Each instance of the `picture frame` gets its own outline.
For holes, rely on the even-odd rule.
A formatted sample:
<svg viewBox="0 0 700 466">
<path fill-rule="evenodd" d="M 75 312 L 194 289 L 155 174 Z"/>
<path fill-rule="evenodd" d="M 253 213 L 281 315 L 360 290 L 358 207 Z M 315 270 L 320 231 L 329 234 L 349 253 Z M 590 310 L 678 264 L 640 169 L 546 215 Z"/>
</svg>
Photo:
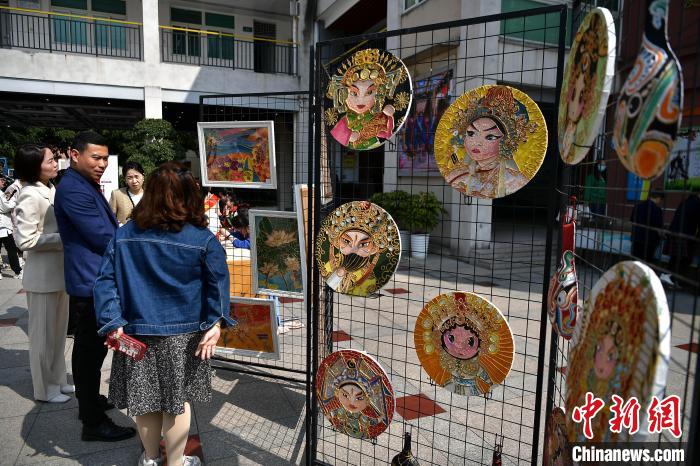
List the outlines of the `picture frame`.
<svg viewBox="0 0 700 466">
<path fill-rule="evenodd" d="M 300 226 L 296 211 L 249 210 L 249 216 L 251 250 L 252 292 L 258 294 L 304 298 L 306 286 L 306 256 L 302 251 L 302 243 L 305 231 Z"/>
<path fill-rule="evenodd" d="M 299 223 L 299 231 L 304 233 L 302 237 L 300 234 L 300 239 L 303 237 L 303 244 L 300 240 L 300 245 L 303 255 L 305 252 L 309 243 L 309 236 L 307 228 L 309 215 L 309 211 L 308 200 L 310 192 L 307 184 L 295 184 L 294 187 L 295 203 L 297 215 L 297 219 Z"/>
<path fill-rule="evenodd" d="M 271 119 L 261 121 L 241 121 L 197 122 L 201 175 L 202 186 L 256 189 L 277 189 L 274 129 L 274 123 Z"/>
<path fill-rule="evenodd" d="M 216 352 L 225 356 L 241 356 L 268 359 L 280 359 L 280 348 L 278 332 L 278 325 L 275 298 L 245 298 L 231 295 L 230 316 L 239 323 L 236 327 L 222 329 L 220 338 L 216 346 Z"/>
</svg>

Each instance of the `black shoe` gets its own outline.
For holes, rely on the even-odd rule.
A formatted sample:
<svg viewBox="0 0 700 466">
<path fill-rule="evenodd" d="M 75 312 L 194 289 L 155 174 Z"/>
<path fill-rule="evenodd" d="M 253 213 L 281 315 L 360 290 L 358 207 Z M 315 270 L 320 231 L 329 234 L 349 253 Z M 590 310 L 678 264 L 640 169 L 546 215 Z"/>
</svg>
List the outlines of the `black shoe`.
<svg viewBox="0 0 700 466">
<path fill-rule="evenodd" d="M 96 426 L 93 427 L 83 426 L 82 435 L 82 441 L 94 441 L 113 442 L 125 440 L 135 436 L 136 430 L 131 427 L 124 427 L 116 425 L 111 419 L 108 418 Z"/>
<path fill-rule="evenodd" d="M 113 404 L 109 402 L 107 397 L 103 395 L 99 395 L 99 403 L 101 407 L 102 407 L 104 411 L 108 411 L 113 409 L 115 408 L 114 404 Z"/>
</svg>

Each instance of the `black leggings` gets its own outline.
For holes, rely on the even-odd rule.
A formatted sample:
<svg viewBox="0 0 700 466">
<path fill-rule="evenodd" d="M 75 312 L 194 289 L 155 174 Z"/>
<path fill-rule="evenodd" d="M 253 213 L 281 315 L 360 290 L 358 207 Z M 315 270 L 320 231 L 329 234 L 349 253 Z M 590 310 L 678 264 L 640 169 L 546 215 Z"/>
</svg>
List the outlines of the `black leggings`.
<svg viewBox="0 0 700 466">
<path fill-rule="evenodd" d="M 5 237 L 0 238 L 0 246 L 4 246 L 7 252 L 8 258 L 9 263 L 11 268 L 15 274 L 19 274 L 22 270 L 19 262 L 18 256 L 19 252 L 16 246 L 13 235 L 11 234 Z"/>
</svg>

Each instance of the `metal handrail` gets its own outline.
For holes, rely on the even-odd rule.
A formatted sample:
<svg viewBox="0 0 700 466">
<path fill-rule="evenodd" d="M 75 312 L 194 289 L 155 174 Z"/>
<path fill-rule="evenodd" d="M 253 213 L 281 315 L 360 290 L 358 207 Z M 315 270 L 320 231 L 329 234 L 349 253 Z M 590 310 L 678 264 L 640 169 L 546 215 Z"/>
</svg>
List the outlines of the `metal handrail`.
<svg viewBox="0 0 700 466">
<path fill-rule="evenodd" d="M 0 47 L 21 49 L 44 50 L 51 52 L 70 53 L 141 60 L 142 56 L 142 28 L 139 24 L 93 17 L 81 17 L 77 15 L 57 14 L 43 15 L 20 13 L 15 9 L 0 7 Z"/>
<path fill-rule="evenodd" d="M 165 62 L 250 70 L 263 73 L 297 74 L 297 46 L 292 44 L 284 44 L 238 39 L 226 34 L 200 34 L 198 30 L 189 30 L 185 28 L 161 28 L 161 60 Z"/>
</svg>

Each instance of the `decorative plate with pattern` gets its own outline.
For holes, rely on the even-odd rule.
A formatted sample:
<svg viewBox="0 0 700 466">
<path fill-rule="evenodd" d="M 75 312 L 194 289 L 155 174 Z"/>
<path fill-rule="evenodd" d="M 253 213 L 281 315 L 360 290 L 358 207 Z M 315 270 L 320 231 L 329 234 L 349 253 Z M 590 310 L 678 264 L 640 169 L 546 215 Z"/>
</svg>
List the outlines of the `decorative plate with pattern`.
<svg viewBox="0 0 700 466">
<path fill-rule="evenodd" d="M 377 49 L 365 49 L 356 52 L 340 65 L 328 84 L 326 97 L 332 100 L 332 106 L 324 111 L 324 119 L 330 130 L 332 137 L 342 145 L 355 150 L 369 150 L 380 146 L 395 134 L 403 124 L 411 105 L 412 97 L 412 83 L 408 70 L 400 59 L 388 52 Z"/>
<path fill-rule="evenodd" d="M 572 413 L 575 407 L 584 405 L 586 392 L 590 392 L 605 402 L 605 406 L 593 419 L 592 428 L 595 442 L 624 441 L 630 436 L 624 428 L 620 434 L 612 433 L 609 428 L 611 398 L 614 393 L 626 401 L 635 396 L 645 410 L 653 396 L 663 396 L 670 355 L 670 315 L 664 290 L 660 281 L 652 269 L 638 261 L 625 261 L 617 264 L 603 274 L 594 287 L 585 308 L 575 344 L 570 350 L 567 377 L 566 412 Z M 571 441 L 585 441 L 581 424 L 572 424 L 569 433 Z M 640 428 L 639 436 L 647 429 Z"/>
<path fill-rule="evenodd" d="M 526 94 L 512 87 L 500 85 L 486 85 L 468 91 L 462 95 L 446 110 L 437 127 L 434 146 L 436 161 L 441 174 L 451 186 L 466 195 L 487 199 L 504 197 L 521 189 L 533 178 L 542 165 L 547 147 L 547 126 L 538 105 Z"/>
<path fill-rule="evenodd" d="M 368 201 L 355 201 L 342 205 L 329 214 L 322 223 L 316 245 L 316 258 L 320 273 L 329 287 L 340 293 L 358 296 L 366 296 L 375 292 L 387 284 L 393 275 L 399 263 L 401 251 L 401 243 L 398 228 L 391 216 L 382 208 Z"/>
<path fill-rule="evenodd" d="M 605 112 L 613 81 L 616 50 L 615 26 L 612 15 L 607 8 L 595 8 L 585 16 L 577 32 L 565 67 L 561 90 L 558 117 L 559 150 L 562 160 L 568 164 L 577 164 L 585 157 L 598 134 Z"/>
<path fill-rule="evenodd" d="M 440 295 L 428 302 L 418 315 L 414 332 L 415 348 L 419 359 L 425 371 L 436 384 L 462 395 L 482 395 L 488 393 L 494 385 L 502 384 L 511 369 L 514 355 L 514 341 L 509 325 L 499 310 L 490 302 L 477 294 L 466 292 L 452 292 Z"/>
<path fill-rule="evenodd" d="M 366 353 L 350 349 L 346 349 L 331 353 L 321 363 L 318 369 L 316 381 L 316 391 L 323 414 L 337 430 L 355 438 L 375 438 L 387 429 L 392 420 L 395 408 L 395 397 L 393 388 L 386 373 L 375 359 Z"/>
</svg>

